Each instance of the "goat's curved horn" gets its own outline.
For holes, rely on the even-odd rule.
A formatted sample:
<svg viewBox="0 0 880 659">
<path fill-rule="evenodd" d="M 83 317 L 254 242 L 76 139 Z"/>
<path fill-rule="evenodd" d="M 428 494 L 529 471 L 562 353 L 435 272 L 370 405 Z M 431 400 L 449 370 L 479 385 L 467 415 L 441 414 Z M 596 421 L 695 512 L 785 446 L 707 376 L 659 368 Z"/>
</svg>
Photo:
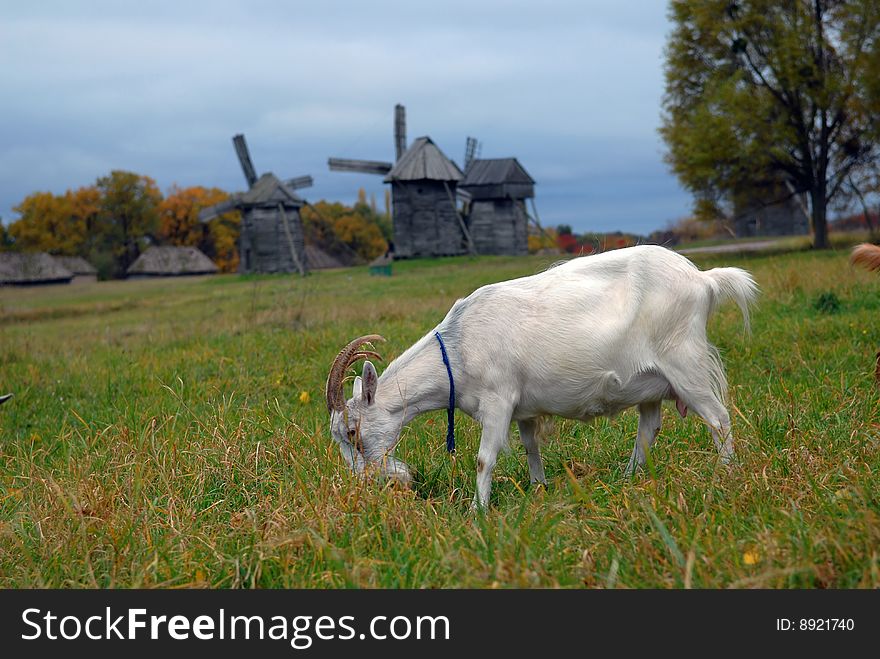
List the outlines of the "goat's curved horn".
<svg viewBox="0 0 880 659">
<path fill-rule="evenodd" d="M 374 351 L 358 351 L 359 347 L 365 344 L 370 344 L 374 341 L 386 341 L 381 335 L 372 334 L 360 337 L 351 342 L 339 352 L 332 365 L 327 380 L 325 392 L 329 412 L 344 410 L 345 401 L 342 389 L 342 385 L 346 370 L 357 360 L 369 357 L 375 357 L 381 359 Z"/>
</svg>

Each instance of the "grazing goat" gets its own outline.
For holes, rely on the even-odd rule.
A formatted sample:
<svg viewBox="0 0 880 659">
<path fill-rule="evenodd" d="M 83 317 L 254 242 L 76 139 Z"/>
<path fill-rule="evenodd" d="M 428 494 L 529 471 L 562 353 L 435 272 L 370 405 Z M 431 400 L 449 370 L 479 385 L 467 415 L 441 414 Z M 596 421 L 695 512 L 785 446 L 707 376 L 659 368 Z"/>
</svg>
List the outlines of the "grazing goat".
<svg viewBox="0 0 880 659">
<path fill-rule="evenodd" d="M 355 339 L 339 353 L 329 373 L 326 391 L 332 434 L 350 467 L 360 473 L 374 468 L 382 475 L 405 482 L 412 480 L 407 465 L 392 456 L 403 426 L 425 411 L 458 407 L 483 425 L 477 463 L 476 507 L 488 506 L 493 468 L 499 451 L 507 445 L 510 422 L 515 419 L 526 451 L 531 481 L 543 484 L 545 477 L 535 430 L 539 416 L 554 415 L 581 420 L 613 415 L 635 405 L 639 410 L 638 433 L 626 474 L 642 464 L 661 427 L 661 400 L 674 400 L 682 416 L 691 408 L 708 425 L 722 460 L 728 462 L 734 453 L 729 416 L 724 404 L 726 380 L 718 353 L 705 337 L 708 317 L 718 303 L 730 297 L 739 305 L 747 329 L 749 306 L 757 295 L 757 285 L 746 271 L 736 268 L 717 268 L 702 272 L 683 256 L 660 246 L 638 246 L 571 260 L 535 275 L 485 286 L 457 302 L 439 324 L 391 363 L 380 378 L 373 364 L 366 360 L 361 377 L 355 378 L 352 398 L 345 401 L 342 388 L 345 373 L 355 361 L 379 355 L 362 347 L 383 338 L 374 334 Z"/>
</svg>

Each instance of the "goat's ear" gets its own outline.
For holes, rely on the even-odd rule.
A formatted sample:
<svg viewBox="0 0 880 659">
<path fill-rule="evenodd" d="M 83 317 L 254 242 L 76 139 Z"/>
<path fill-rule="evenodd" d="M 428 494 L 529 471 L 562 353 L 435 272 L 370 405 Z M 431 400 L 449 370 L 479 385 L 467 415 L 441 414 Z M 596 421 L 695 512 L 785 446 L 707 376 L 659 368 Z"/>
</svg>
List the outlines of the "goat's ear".
<svg viewBox="0 0 880 659">
<path fill-rule="evenodd" d="M 373 364 L 369 361 L 365 361 L 363 369 L 363 393 L 364 399 L 368 405 L 372 405 L 375 400 L 378 380 L 377 372 Z"/>
<path fill-rule="evenodd" d="M 353 398 L 360 398 L 362 394 L 363 384 L 361 376 L 356 376 L 353 385 Z"/>
</svg>

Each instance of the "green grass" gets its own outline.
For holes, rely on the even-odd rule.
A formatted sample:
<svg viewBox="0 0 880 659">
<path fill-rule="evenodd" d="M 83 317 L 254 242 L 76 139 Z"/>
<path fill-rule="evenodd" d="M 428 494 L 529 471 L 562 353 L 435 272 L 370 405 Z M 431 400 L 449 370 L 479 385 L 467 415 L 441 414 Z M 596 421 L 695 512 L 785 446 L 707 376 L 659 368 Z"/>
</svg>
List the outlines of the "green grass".
<svg viewBox="0 0 880 659">
<path fill-rule="evenodd" d="M 404 430 L 399 454 L 417 474 L 411 491 L 361 481 L 349 473 L 330 438 L 322 390 L 328 366 L 341 346 L 355 336 L 377 331 L 389 339 L 382 352 L 392 359 L 440 320 L 455 299 L 488 282 L 534 273 L 549 264 L 550 258 L 464 258 L 396 264 L 393 278 L 369 277 L 365 268 L 297 277 L 221 277 L 168 281 L 117 282 L 36 289 L 0 289 L 0 389 L 17 395 L 0 409 L 0 587 L 751 587 L 880 587 L 880 500 L 876 475 L 880 470 L 880 397 L 874 381 L 874 356 L 880 344 L 880 278 L 848 267 L 845 251 L 695 258 L 701 266 L 741 264 L 752 272 L 763 289 L 748 341 L 733 305 L 722 308 L 708 328 L 727 365 L 739 465 L 730 471 L 719 465 L 706 428 L 695 418 L 680 419 L 668 405 L 649 471 L 630 480 L 622 476 L 638 423 L 633 411 L 589 425 L 559 419 L 545 432 L 546 489 L 529 487 L 524 451 L 516 438 L 495 469 L 491 511 L 481 517 L 471 513 L 479 427 L 459 412 L 456 460 L 445 455 L 445 412 L 424 415 Z M 816 300 L 832 292 L 840 304 L 829 314 Z"/>
</svg>

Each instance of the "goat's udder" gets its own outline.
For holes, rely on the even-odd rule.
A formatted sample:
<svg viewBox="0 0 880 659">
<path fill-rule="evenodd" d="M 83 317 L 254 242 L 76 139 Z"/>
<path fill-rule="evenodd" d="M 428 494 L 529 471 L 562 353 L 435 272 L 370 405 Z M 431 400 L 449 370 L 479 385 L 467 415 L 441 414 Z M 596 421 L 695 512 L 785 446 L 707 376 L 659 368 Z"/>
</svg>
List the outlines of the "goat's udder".
<svg viewBox="0 0 880 659">
<path fill-rule="evenodd" d="M 682 418 L 685 418 L 687 415 L 688 409 L 684 402 L 676 396 L 675 399 L 677 409 Z"/>
</svg>

